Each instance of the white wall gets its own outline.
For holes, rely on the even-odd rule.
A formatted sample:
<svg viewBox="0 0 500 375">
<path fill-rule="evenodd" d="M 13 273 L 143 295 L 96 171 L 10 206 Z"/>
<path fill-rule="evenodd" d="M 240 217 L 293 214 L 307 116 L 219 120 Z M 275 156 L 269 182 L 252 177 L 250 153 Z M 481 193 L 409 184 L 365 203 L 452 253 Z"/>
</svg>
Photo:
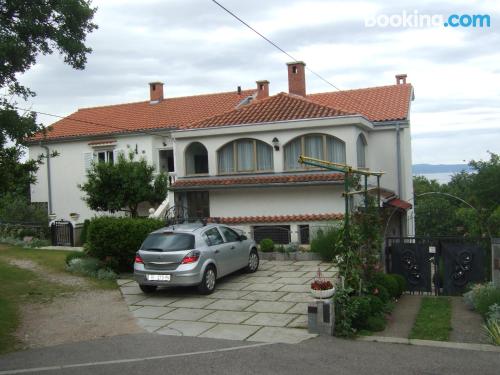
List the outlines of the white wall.
<svg viewBox="0 0 500 375">
<path fill-rule="evenodd" d="M 77 141 L 48 144 L 50 151 L 57 151 L 60 155 L 51 159 L 52 208 L 58 219 L 69 219 L 69 213 L 75 212 L 80 214 L 78 223 L 97 214 L 98 213 L 90 210 L 82 199 L 83 194 L 77 185 L 84 183 L 86 179 L 86 174 L 84 158 L 85 153 L 93 152 L 107 147 L 91 147 L 88 140 Z M 128 152 L 138 150 L 137 158 L 144 157 L 149 163 L 153 163 L 153 139 L 159 138 L 146 135 L 130 136 L 112 137 L 117 140 L 115 145 L 109 147 L 109 149 L 120 149 Z M 36 176 L 38 181 L 31 186 L 31 198 L 33 202 L 48 202 L 47 168 L 45 164 L 40 166 Z M 29 146 L 29 157 L 34 159 L 40 154 L 46 152 L 38 145 Z"/>
<path fill-rule="evenodd" d="M 307 187 L 303 186 L 258 188 L 213 190 L 209 192 L 210 200 L 210 216 L 215 217 L 263 216 L 302 214 L 344 213 L 344 200 L 342 196 L 343 185 L 329 185 L 327 186 L 321 186 Z"/>
</svg>

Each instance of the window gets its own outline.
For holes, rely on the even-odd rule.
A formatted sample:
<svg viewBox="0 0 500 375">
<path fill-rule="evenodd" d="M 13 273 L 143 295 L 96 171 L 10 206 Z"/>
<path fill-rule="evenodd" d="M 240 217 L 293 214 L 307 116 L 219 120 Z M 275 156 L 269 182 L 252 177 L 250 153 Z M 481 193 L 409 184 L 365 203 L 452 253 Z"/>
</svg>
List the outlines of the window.
<svg viewBox="0 0 500 375">
<path fill-rule="evenodd" d="M 300 244 L 304 245 L 309 244 L 310 240 L 310 234 L 309 225 L 299 225 L 298 228 L 299 232 L 299 236 Z"/>
<path fill-rule="evenodd" d="M 229 228 L 225 227 L 220 227 L 221 231 L 223 234 L 226 240 L 226 242 L 235 242 L 239 241 L 240 237 L 235 231 Z"/>
<path fill-rule="evenodd" d="M 298 159 L 301 154 L 308 157 L 339 163 L 345 163 L 346 157 L 345 143 L 339 139 L 330 135 L 320 134 L 309 134 L 298 137 L 294 139 L 284 146 L 285 168 L 287 170 L 307 169 L 311 168 L 303 165 L 298 162 Z"/>
<path fill-rule="evenodd" d="M 366 168 L 366 147 L 367 143 L 365 138 L 363 134 L 359 134 L 356 144 L 357 154 L 357 164 L 358 168 Z"/>
<path fill-rule="evenodd" d="M 253 226 L 253 238 L 255 242 L 259 243 L 263 239 L 267 238 L 272 239 L 274 243 L 279 244 L 289 244 L 291 241 L 290 233 L 291 231 L 289 225 L 281 225 L 283 226 L 275 225 L 270 225 L 266 226 Z"/>
<path fill-rule="evenodd" d="M 198 142 L 193 142 L 187 147 L 185 152 L 186 170 L 186 175 L 201 174 L 208 174 L 208 155 L 207 150 L 204 145 Z"/>
<path fill-rule="evenodd" d="M 218 171 L 220 174 L 231 173 L 240 173 L 262 171 L 273 171 L 273 150 L 271 146 L 261 141 L 253 139 L 241 139 L 229 143 L 222 147 L 218 152 Z"/>
<path fill-rule="evenodd" d="M 219 231 L 215 227 L 206 231 L 202 236 L 205 240 L 209 246 L 219 245 L 220 244 L 224 243 L 224 241 Z"/>
<path fill-rule="evenodd" d="M 112 164 L 114 163 L 114 156 L 113 151 L 109 150 L 104 150 L 106 151 L 97 151 L 95 154 L 95 160 L 99 162 L 99 163 L 104 162 Z"/>
<path fill-rule="evenodd" d="M 164 252 L 181 251 L 193 249 L 195 248 L 195 238 L 192 234 L 175 233 L 168 232 L 164 233 L 157 233 L 149 235 L 143 243 L 140 250 L 160 251 Z"/>
<path fill-rule="evenodd" d="M 159 171 L 162 172 L 174 172 L 174 159 L 173 150 L 159 150 Z"/>
</svg>

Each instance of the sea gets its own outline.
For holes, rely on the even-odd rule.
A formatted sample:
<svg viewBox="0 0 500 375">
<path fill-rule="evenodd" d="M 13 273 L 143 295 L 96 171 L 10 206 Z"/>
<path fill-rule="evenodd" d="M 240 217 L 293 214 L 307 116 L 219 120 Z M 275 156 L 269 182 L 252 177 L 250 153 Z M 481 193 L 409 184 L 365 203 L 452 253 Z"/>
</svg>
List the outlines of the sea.
<svg viewBox="0 0 500 375">
<path fill-rule="evenodd" d="M 452 178 L 452 176 L 457 172 L 447 172 L 445 173 L 434 173 L 418 174 L 414 174 L 414 176 L 423 176 L 430 180 L 435 180 L 439 183 L 442 184 L 446 184 L 450 182 Z"/>
</svg>

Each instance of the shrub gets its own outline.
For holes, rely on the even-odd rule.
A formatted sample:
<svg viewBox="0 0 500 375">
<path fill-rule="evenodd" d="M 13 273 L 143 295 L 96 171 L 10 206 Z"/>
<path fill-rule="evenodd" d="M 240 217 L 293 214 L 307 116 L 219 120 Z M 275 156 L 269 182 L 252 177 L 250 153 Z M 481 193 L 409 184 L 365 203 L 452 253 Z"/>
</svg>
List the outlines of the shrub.
<svg viewBox="0 0 500 375">
<path fill-rule="evenodd" d="M 84 258 L 75 258 L 70 261 L 66 268 L 69 272 L 76 273 L 82 275 L 94 277 L 97 275 L 97 271 L 101 268 L 102 264 L 98 259 L 89 257 Z"/>
<path fill-rule="evenodd" d="M 113 271 L 131 271 L 135 254 L 140 246 L 149 233 L 164 226 L 164 221 L 154 219 L 132 218 L 100 217 L 91 220 L 88 226 L 87 241 L 85 245 L 85 249 L 88 255 L 98 259 L 113 267 Z"/>
<path fill-rule="evenodd" d="M 365 329 L 376 332 L 382 331 L 384 330 L 386 325 L 386 321 L 384 317 L 380 315 L 376 316 L 371 316 L 367 318 L 366 325 Z"/>
<path fill-rule="evenodd" d="M 376 315 L 382 313 L 384 310 L 384 304 L 382 300 L 378 296 L 372 295 L 370 295 L 366 297 L 368 297 L 370 301 L 370 305 L 371 313 L 372 315 Z"/>
<path fill-rule="evenodd" d="M 496 345 L 500 346 L 500 320 L 498 320 L 488 319 L 484 327 L 487 334 L 491 340 L 494 345 Z"/>
<path fill-rule="evenodd" d="M 335 244 L 342 240 L 343 232 L 339 229 L 335 227 L 331 227 L 326 229 L 326 231 L 318 230 L 314 238 L 311 242 L 310 248 L 312 252 L 318 253 L 324 261 L 332 261 L 338 253 Z"/>
<path fill-rule="evenodd" d="M 389 293 L 386 288 L 382 285 L 376 284 L 373 288 L 373 294 L 379 298 L 382 302 L 384 305 L 388 303 L 390 299 L 390 297 Z"/>
<path fill-rule="evenodd" d="M 366 328 L 366 324 L 367 320 L 372 314 L 371 301 L 369 296 L 355 296 L 350 298 L 354 301 L 355 311 L 355 317 L 352 322 L 353 327 L 357 329 L 362 329 Z"/>
<path fill-rule="evenodd" d="M 500 304 L 496 303 L 492 305 L 489 308 L 487 315 L 488 320 L 495 320 L 500 322 Z"/>
<path fill-rule="evenodd" d="M 401 275 L 397 274 L 390 274 L 396 281 L 398 283 L 399 289 L 399 293 L 397 297 L 400 297 L 407 289 L 407 282 L 405 278 Z"/>
<path fill-rule="evenodd" d="M 263 252 L 271 252 L 273 251 L 275 247 L 274 242 L 272 239 L 267 238 L 260 240 L 260 250 Z"/>
<path fill-rule="evenodd" d="M 69 265 L 72 260 L 75 259 L 84 258 L 88 256 L 85 253 L 81 252 L 73 252 L 71 253 L 70 253 L 66 256 L 65 261 L 66 265 Z"/>
<path fill-rule="evenodd" d="M 340 289 L 334 294 L 333 298 L 335 309 L 335 336 L 350 337 L 356 333 L 356 330 L 353 326 L 353 322 L 357 315 L 358 307 L 358 300 L 350 297 L 350 293 L 353 289 Z"/>
<path fill-rule="evenodd" d="M 495 304 L 500 304 L 500 288 L 496 287 L 491 283 L 490 283 L 479 289 L 478 290 L 475 295 L 474 302 L 474 306 L 476 311 L 477 311 L 486 319 L 488 313 L 491 306 Z"/>
<path fill-rule="evenodd" d="M 400 288 L 397 280 L 391 275 L 383 273 L 376 273 L 373 277 L 372 282 L 379 285 L 383 286 L 388 291 L 390 299 L 391 298 L 397 298 L 400 294 L 399 295 Z"/>
</svg>

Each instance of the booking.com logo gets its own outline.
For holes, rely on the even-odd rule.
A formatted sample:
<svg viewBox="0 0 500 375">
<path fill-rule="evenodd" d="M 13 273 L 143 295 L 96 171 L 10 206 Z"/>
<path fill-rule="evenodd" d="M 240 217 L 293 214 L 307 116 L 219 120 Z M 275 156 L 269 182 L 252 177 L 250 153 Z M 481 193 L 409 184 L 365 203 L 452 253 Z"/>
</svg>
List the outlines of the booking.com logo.
<svg viewBox="0 0 500 375">
<path fill-rule="evenodd" d="M 365 17 L 365 27 L 397 27 L 412 28 L 435 27 L 470 28 L 489 28 L 491 25 L 491 20 L 490 15 L 486 14 L 481 15 L 477 14 L 452 14 L 446 17 L 442 15 L 436 14 L 432 15 L 428 14 L 421 14 L 416 10 L 412 12 L 408 12 L 404 11 L 400 14 L 393 14 L 391 15 L 381 14 L 374 16 Z"/>
</svg>

